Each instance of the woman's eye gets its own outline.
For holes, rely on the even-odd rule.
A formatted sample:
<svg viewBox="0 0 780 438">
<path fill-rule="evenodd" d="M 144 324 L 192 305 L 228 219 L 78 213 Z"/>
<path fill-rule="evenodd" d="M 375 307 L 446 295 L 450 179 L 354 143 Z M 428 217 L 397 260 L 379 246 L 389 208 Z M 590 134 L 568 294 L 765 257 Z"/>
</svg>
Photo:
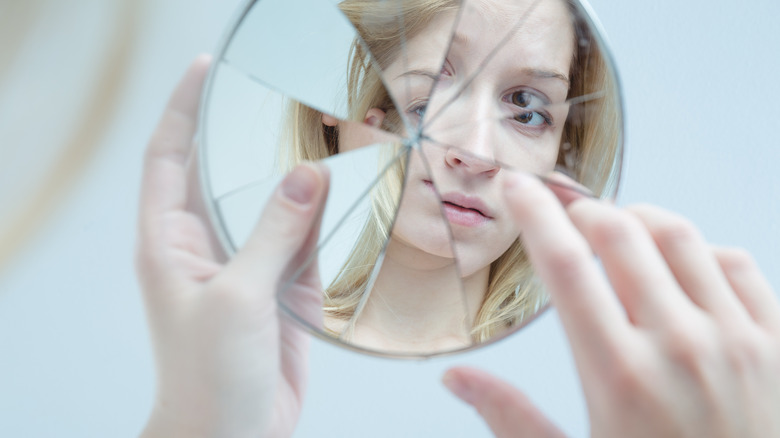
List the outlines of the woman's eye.
<svg viewBox="0 0 780 438">
<path fill-rule="evenodd" d="M 533 109 L 540 109 L 545 106 L 545 101 L 537 95 L 527 91 L 518 91 L 511 94 L 508 99 L 510 103 L 517 107 L 524 109 L 525 111 L 515 112 L 513 118 L 520 123 L 531 126 L 539 126 L 545 124 L 551 125 L 553 121 L 542 111 L 533 111 Z"/>
<path fill-rule="evenodd" d="M 511 103 L 520 107 L 524 108 L 528 107 L 531 103 L 534 97 L 532 94 L 525 91 L 518 92 L 512 93 L 511 98 Z"/>
<path fill-rule="evenodd" d="M 521 123 L 532 126 L 538 126 L 544 124 L 552 124 L 548 117 L 545 116 L 538 112 L 528 111 L 526 112 L 517 113 L 514 117 L 515 120 Z"/>
<path fill-rule="evenodd" d="M 418 102 L 410 107 L 407 111 L 408 115 L 409 114 L 415 117 L 418 121 L 422 119 L 424 114 L 427 107 L 427 102 Z"/>
</svg>

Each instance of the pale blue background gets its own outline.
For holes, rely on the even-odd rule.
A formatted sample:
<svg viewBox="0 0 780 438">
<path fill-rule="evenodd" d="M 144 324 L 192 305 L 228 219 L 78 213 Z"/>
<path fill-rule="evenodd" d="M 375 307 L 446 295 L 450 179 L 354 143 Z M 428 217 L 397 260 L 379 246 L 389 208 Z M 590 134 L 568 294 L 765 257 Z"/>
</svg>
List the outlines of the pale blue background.
<svg viewBox="0 0 780 438">
<path fill-rule="evenodd" d="M 132 264 L 141 152 L 172 87 L 191 60 L 199 52 L 212 51 L 237 2 L 233 0 L 172 0 L 146 3 L 143 33 L 129 92 L 105 143 L 63 208 L 0 278 L 0 437 L 83 437 L 134 436 L 140 430 L 150 407 L 154 377 L 146 329 Z M 778 245 L 780 214 L 780 178 L 776 170 L 780 155 L 777 141 L 780 57 L 779 3 L 767 0 L 738 4 L 723 0 L 631 2 L 614 0 L 592 1 L 607 31 L 624 84 L 627 113 L 628 167 L 619 203 L 650 202 L 684 213 L 699 225 L 708 239 L 716 243 L 743 246 L 751 250 L 775 286 L 780 287 L 780 251 Z M 475 364 L 508 379 L 521 388 L 566 431 L 576 437 L 587 436 L 587 416 L 570 352 L 555 313 L 550 311 L 528 329 L 510 339 L 473 354 L 423 363 L 390 361 L 360 356 L 314 341 L 311 380 L 298 437 L 365 436 L 486 436 L 487 430 L 475 414 L 444 391 L 438 379 L 450 364 Z"/>
</svg>

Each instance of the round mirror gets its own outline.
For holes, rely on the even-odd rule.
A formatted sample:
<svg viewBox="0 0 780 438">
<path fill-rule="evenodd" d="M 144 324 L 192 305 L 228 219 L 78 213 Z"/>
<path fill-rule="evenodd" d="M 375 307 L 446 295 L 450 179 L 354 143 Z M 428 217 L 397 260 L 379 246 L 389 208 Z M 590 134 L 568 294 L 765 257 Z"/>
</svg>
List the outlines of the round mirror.
<svg viewBox="0 0 780 438">
<path fill-rule="evenodd" d="M 200 158 L 202 185 L 215 229 L 228 255 L 243 246 L 275 186 L 298 163 L 315 160 L 330 169 L 330 188 L 316 252 L 288 275 L 277 296 L 282 309 L 318 336 L 362 352 L 403 357 L 426 357 L 468 349 L 500 338 L 526 324 L 547 307 L 548 299 L 524 252 L 520 234 L 503 203 L 502 182 L 512 172 L 526 172 L 540 177 L 558 192 L 572 190 L 609 198 L 616 194 L 622 162 L 622 106 L 616 74 L 590 8 L 575 0 L 260 0 L 248 2 L 228 34 L 211 70 L 201 111 Z M 291 286 L 304 270 L 316 263 L 322 281 L 322 312 L 314 315 L 299 313 L 300 291 Z"/>
</svg>

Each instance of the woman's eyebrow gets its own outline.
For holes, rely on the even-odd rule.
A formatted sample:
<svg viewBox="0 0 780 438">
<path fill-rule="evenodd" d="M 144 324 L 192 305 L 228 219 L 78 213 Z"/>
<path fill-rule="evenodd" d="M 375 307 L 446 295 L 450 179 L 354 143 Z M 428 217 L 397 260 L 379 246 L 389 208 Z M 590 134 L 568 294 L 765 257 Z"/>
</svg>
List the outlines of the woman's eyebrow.
<svg viewBox="0 0 780 438">
<path fill-rule="evenodd" d="M 517 75 L 528 76 L 533 77 L 539 79 L 557 79 L 563 81 L 567 87 L 570 85 L 570 80 L 566 75 L 555 70 L 550 70 L 535 68 L 527 67 L 519 70 Z"/>
<path fill-rule="evenodd" d="M 523 68 L 517 71 L 517 76 L 524 76 L 533 77 L 539 79 L 557 79 L 565 83 L 568 88 L 570 82 L 569 78 L 564 74 L 554 70 L 551 70 L 526 67 L 528 68 Z M 422 76 L 427 77 L 433 80 L 437 79 L 439 75 L 431 71 L 416 69 L 402 73 L 395 78 L 396 79 L 407 76 Z"/>
<path fill-rule="evenodd" d="M 427 77 L 433 80 L 437 79 L 439 75 L 431 71 L 415 69 L 402 73 L 395 78 L 396 79 L 407 76 L 422 76 Z"/>
</svg>

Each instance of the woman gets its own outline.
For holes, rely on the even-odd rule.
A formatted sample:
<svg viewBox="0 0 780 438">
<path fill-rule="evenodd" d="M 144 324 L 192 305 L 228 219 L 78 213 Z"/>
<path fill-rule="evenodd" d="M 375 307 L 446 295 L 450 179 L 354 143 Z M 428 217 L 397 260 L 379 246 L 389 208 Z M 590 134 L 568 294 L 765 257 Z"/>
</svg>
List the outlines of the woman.
<svg viewBox="0 0 780 438">
<path fill-rule="evenodd" d="M 401 163 L 383 179 L 374 194 L 372 216 L 363 229 L 358 244 L 325 294 L 326 328 L 343 339 L 372 349 L 427 352 L 458 348 L 489 339 L 533 316 L 546 302 L 546 296 L 538 287 L 514 226 L 500 200 L 498 189 L 507 172 L 518 170 L 547 175 L 556 169 L 565 171 L 598 195 L 613 193 L 619 166 L 619 119 L 616 87 L 603 57 L 574 4 L 562 1 L 466 2 L 459 14 L 457 1 L 368 2 L 348 0 L 339 4 L 364 41 L 354 43 L 348 83 L 350 119 L 405 136 L 416 144 L 408 163 Z M 288 134 L 296 160 L 315 160 L 370 144 L 373 138 L 353 125 L 296 103 L 291 104 Z M 495 57 L 484 59 L 496 46 L 502 49 Z"/>
</svg>

